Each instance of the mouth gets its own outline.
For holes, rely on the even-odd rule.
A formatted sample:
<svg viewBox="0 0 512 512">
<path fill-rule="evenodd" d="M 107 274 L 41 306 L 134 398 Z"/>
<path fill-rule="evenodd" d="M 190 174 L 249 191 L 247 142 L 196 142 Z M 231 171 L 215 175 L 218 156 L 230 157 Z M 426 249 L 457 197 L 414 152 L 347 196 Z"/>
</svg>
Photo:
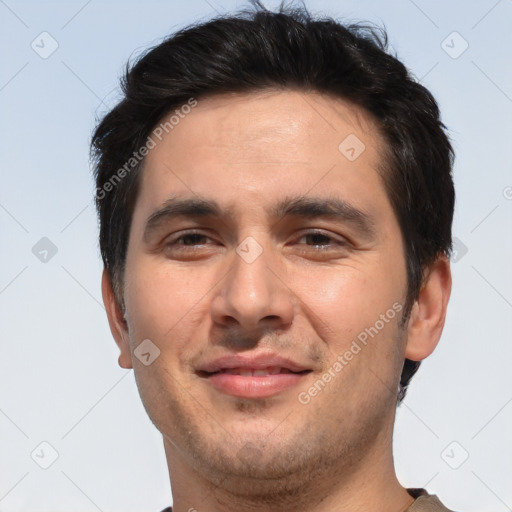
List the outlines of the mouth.
<svg viewBox="0 0 512 512">
<path fill-rule="evenodd" d="M 204 380 L 218 391 L 233 396 L 243 398 L 267 398 L 276 395 L 301 383 L 312 370 L 307 369 L 295 371 L 285 367 L 275 366 L 246 366 L 222 368 L 216 371 L 200 371 L 196 373 Z"/>
</svg>

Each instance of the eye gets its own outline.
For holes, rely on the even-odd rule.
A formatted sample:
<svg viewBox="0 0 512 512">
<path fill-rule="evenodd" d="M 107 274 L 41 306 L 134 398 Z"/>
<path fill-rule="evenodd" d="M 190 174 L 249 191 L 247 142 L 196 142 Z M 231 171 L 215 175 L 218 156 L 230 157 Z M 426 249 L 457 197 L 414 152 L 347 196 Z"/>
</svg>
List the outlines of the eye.
<svg viewBox="0 0 512 512">
<path fill-rule="evenodd" d="M 201 259 L 207 257 L 215 252 L 219 249 L 217 242 L 205 233 L 193 230 L 194 231 L 183 231 L 172 234 L 164 241 L 162 246 L 165 255 L 171 259 L 184 260 L 192 260 Z"/>
<path fill-rule="evenodd" d="M 206 239 L 210 240 L 210 238 L 201 233 L 191 232 L 189 233 L 182 234 L 178 237 L 168 241 L 167 245 L 176 245 L 187 246 L 204 245 L 200 242 L 202 242 Z M 181 241 L 184 243 L 179 243 Z"/>
<path fill-rule="evenodd" d="M 301 246 L 300 241 L 306 240 L 305 246 L 320 248 L 320 250 L 323 250 L 335 248 L 344 247 L 348 245 L 345 240 L 334 237 L 329 234 L 319 231 L 311 231 L 313 232 L 304 233 L 298 240 L 298 242 Z"/>
</svg>

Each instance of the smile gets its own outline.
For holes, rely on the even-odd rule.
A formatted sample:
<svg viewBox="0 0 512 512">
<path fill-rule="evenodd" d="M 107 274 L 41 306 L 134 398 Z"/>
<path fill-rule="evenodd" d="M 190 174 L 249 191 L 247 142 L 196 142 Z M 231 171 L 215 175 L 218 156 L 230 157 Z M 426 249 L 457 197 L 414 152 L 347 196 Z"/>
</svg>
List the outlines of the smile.
<svg viewBox="0 0 512 512">
<path fill-rule="evenodd" d="M 294 372 L 288 369 L 275 366 L 263 368 L 252 368 L 248 367 L 226 368 L 213 373 L 203 372 L 199 373 L 209 384 L 219 391 L 236 397 L 245 398 L 267 398 L 275 395 L 299 384 L 311 370 L 306 370 L 298 372 Z"/>
</svg>

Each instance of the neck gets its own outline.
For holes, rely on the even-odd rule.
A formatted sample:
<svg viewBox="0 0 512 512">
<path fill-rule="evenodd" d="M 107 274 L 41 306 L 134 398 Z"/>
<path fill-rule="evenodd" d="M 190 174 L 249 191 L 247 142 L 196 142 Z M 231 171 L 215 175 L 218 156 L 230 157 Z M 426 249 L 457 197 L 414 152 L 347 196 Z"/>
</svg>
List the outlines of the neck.
<svg viewBox="0 0 512 512">
<path fill-rule="evenodd" d="M 297 473 L 288 475 L 279 481 L 269 481 L 237 479 L 232 475 L 224 475 L 219 479 L 213 479 L 193 468 L 174 444 L 164 437 L 164 442 L 173 495 L 173 512 L 278 512 L 294 512 L 298 510 L 306 510 L 310 512 L 358 512 L 372 510 L 383 512 L 403 512 L 415 501 L 397 480 L 394 468 L 391 442 L 392 424 L 389 429 L 384 429 L 372 445 L 363 453 L 356 454 L 348 461 L 343 459 L 335 466 L 319 470 L 313 479 L 310 467 L 303 474 Z"/>
</svg>

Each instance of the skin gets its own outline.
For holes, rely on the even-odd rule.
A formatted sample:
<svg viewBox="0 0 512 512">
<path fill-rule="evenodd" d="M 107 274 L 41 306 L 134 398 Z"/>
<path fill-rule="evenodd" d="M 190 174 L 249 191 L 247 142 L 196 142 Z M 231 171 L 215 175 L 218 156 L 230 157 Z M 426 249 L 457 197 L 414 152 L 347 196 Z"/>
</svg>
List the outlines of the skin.
<svg viewBox="0 0 512 512">
<path fill-rule="evenodd" d="M 406 327 L 400 328 L 400 313 L 386 323 L 374 338 L 306 405 L 296 398 L 323 375 L 364 329 L 372 325 L 396 303 L 404 305 L 407 287 L 403 237 L 379 174 L 383 140 L 370 116 L 347 102 L 322 95 L 292 91 L 267 91 L 248 94 L 220 95 L 202 100 L 147 156 L 131 226 L 125 271 L 124 316 L 114 296 L 107 272 L 103 277 L 103 295 L 112 332 L 120 350 L 119 365 L 134 370 L 141 398 L 150 417 L 163 436 L 176 512 L 183 512 L 195 507 L 199 512 L 260 510 L 264 512 L 307 510 L 312 512 L 373 510 L 401 512 L 414 501 L 396 478 L 392 454 L 392 434 L 396 408 L 396 393 L 404 359 L 421 360 L 431 354 L 440 339 L 452 284 L 448 259 L 442 256 L 431 266 Z M 225 354 L 254 352 L 271 349 L 312 369 L 299 385 L 266 399 L 241 399 L 217 391 L 195 373 L 199 365 Z M 375 235 L 369 238 L 353 223 L 325 218 L 271 217 L 269 209 L 287 196 L 343 199 L 373 218 Z M 171 197 L 215 200 L 226 213 L 222 218 L 177 218 L 163 223 L 148 236 L 143 235 L 147 219 Z M 365 150 L 351 162 L 337 148 L 350 133 L 365 143 Z M 159 348 L 160 356 L 147 367 L 132 352 L 146 338 Z M 235 250 L 249 235 L 263 248 L 260 256 L 249 264 Z M 204 236 L 178 238 L 191 229 Z M 315 230 L 325 236 L 309 237 Z"/>
</svg>

